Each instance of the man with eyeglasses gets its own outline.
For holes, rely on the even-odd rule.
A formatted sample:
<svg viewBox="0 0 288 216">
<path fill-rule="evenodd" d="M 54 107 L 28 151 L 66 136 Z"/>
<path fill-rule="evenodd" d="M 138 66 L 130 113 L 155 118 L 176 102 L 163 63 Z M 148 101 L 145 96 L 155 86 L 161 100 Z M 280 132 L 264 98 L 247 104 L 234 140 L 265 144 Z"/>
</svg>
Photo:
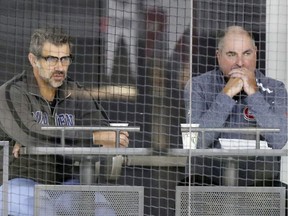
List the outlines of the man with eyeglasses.
<svg viewBox="0 0 288 216">
<path fill-rule="evenodd" d="M 0 139 L 11 141 L 11 147 L 12 155 L 10 159 L 9 170 L 9 214 L 14 215 L 33 215 L 33 196 L 34 186 L 39 183 L 44 184 L 79 184 L 78 173 L 74 171 L 72 158 L 64 155 L 23 155 L 19 156 L 19 150 L 21 146 L 38 146 L 42 147 L 49 146 L 59 146 L 61 141 L 61 131 L 49 131 L 41 130 L 41 126 L 108 126 L 109 122 L 105 112 L 93 97 L 81 86 L 77 83 L 71 80 L 67 75 L 69 66 L 72 62 L 72 43 L 70 37 L 57 28 L 36 29 L 31 38 L 28 58 L 32 67 L 32 71 L 25 71 L 4 84 L 0 88 Z M 66 145 L 77 147 L 99 145 L 106 147 L 115 147 L 116 135 L 114 131 L 66 131 L 64 136 Z M 120 147 L 127 147 L 129 142 L 128 136 L 128 132 L 120 132 Z M 47 206 L 43 214 L 48 215 L 54 215 L 54 209 Z M 108 216 L 110 212 L 106 212 Z"/>
</svg>

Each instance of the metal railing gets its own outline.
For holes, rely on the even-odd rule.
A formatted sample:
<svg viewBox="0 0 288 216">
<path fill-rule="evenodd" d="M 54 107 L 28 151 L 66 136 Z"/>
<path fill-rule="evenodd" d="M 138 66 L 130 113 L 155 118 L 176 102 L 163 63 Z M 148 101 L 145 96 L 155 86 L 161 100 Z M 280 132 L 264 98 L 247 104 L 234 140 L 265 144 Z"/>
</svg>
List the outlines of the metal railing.
<svg viewBox="0 0 288 216">
<path fill-rule="evenodd" d="M 123 155 L 125 156 L 124 164 L 134 166 L 140 165 L 141 166 L 159 166 L 159 163 L 163 166 L 176 162 L 175 166 L 185 166 L 185 158 L 195 156 L 273 156 L 287 156 L 288 150 L 284 149 L 272 149 L 274 150 L 260 149 L 260 132 L 279 132 L 279 129 L 267 128 L 206 128 L 182 127 L 182 132 L 201 132 L 203 137 L 202 141 L 205 141 L 205 132 L 233 132 L 251 134 L 256 134 L 256 148 L 247 150 L 243 149 L 169 149 L 165 152 L 165 156 L 160 156 L 166 159 L 166 163 L 160 163 L 159 160 L 159 156 L 155 156 L 153 149 L 145 148 L 111 148 L 77 147 L 65 147 L 65 143 L 64 136 L 65 130 L 89 130 L 93 131 L 100 130 L 115 130 L 118 137 L 120 131 L 131 131 L 135 132 L 141 129 L 138 127 L 123 126 L 119 127 L 43 127 L 42 130 L 61 130 L 63 135 L 61 147 L 31 147 L 22 149 L 22 154 L 28 154 L 43 155 L 52 154 L 73 155 L 75 159 L 79 158 L 80 161 L 83 157 L 87 157 L 89 165 L 91 162 L 91 156 L 98 157 L 102 155 L 108 156 Z M 175 160 L 175 158 L 182 158 L 182 160 Z M 119 159 L 114 161 L 119 164 Z M 111 168 L 116 167 L 112 163 Z M 122 167 L 118 164 L 118 169 Z"/>
<path fill-rule="evenodd" d="M 201 132 L 202 138 L 202 146 L 204 146 L 205 140 L 205 133 L 208 132 L 220 132 L 239 133 L 252 134 L 256 134 L 256 149 L 260 149 L 260 133 L 263 132 L 275 132 L 280 132 L 280 129 L 270 128 L 202 128 L 192 127 L 188 125 L 184 126 L 181 127 L 181 131 L 184 132 Z"/>
<path fill-rule="evenodd" d="M 74 147 L 68 150 L 65 146 L 65 131 L 116 131 L 116 137 L 115 148 L 120 150 L 120 131 L 135 132 L 140 131 L 140 127 L 130 126 L 126 126 L 129 124 L 118 123 L 114 123 L 120 126 L 112 126 L 112 125 L 104 127 L 105 126 L 91 127 L 42 127 L 41 130 L 61 130 L 61 145 L 64 152 L 60 152 L 58 148 L 54 154 L 60 154 L 67 155 L 67 151 L 71 151 L 69 155 L 80 156 L 79 160 L 80 166 L 80 180 L 82 184 L 95 184 L 96 180 L 96 176 L 99 174 L 100 170 L 99 164 L 96 164 L 96 161 L 91 152 L 92 149 L 102 149 L 100 148 L 87 148 L 86 151 L 87 154 L 83 154 L 84 148 L 78 148 L 78 152 Z M 106 154 L 105 167 L 104 171 L 108 179 L 113 180 L 117 179 L 120 176 L 121 172 L 122 165 L 125 160 L 125 158 L 119 154 L 113 154 L 111 157 L 107 156 L 111 154 Z M 31 149 L 29 149 L 29 154 L 31 154 Z M 100 154 L 96 157 L 98 158 Z M 112 148 L 108 148 L 108 150 Z M 47 148 L 46 153 L 47 155 Z"/>
<path fill-rule="evenodd" d="M 279 132 L 279 129 L 267 128 L 200 128 L 182 127 L 182 132 L 201 132 L 204 137 L 201 141 L 205 141 L 205 132 L 233 132 L 251 134 L 256 134 L 256 145 L 255 149 L 249 149 L 249 152 L 245 149 L 169 149 L 165 152 L 165 156 L 175 157 L 200 156 L 198 155 L 207 156 L 283 156 L 288 154 L 288 150 L 284 149 L 276 149 L 270 150 L 264 149 L 260 149 L 260 132 Z M 154 153 L 153 149 L 147 148 L 108 148 L 100 147 L 102 148 L 92 147 L 65 147 L 65 141 L 62 137 L 62 145 L 58 147 L 31 147 L 22 149 L 21 152 L 24 154 L 35 154 L 39 155 L 54 154 L 64 154 L 78 156 L 109 155 L 115 155 L 138 156 L 152 156 L 153 158 Z M 43 127 L 42 130 L 61 130 L 64 136 L 65 130 L 116 130 L 118 131 L 117 135 L 119 136 L 119 131 L 138 131 L 141 129 L 138 127 L 132 127 L 127 127 Z M 130 164 L 133 165 L 139 165 L 137 164 Z M 148 163 L 151 164 L 151 161 Z M 146 160 L 150 160 L 149 158 Z"/>
<path fill-rule="evenodd" d="M 3 181 L 2 188 L 2 214 L 0 215 L 7 216 L 8 214 L 8 198 L 9 188 L 8 184 L 9 172 L 9 141 L 0 141 L 0 146 L 4 147 L 3 148 L 3 168 L 2 183 Z"/>
<path fill-rule="evenodd" d="M 120 135 L 120 131 L 136 132 L 140 131 L 140 127 L 122 126 L 110 126 L 106 127 L 102 126 L 96 127 L 54 127 L 50 126 L 52 127 L 41 127 L 42 130 L 61 130 L 62 134 L 61 139 L 61 144 L 64 148 L 65 144 L 65 131 L 105 131 L 115 131 L 116 133 L 116 144 L 115 142 L 116 147 L 119 147 Z"/>
<path fill-rule="evenodd" d="M 84 158 L 89 159 L 89 160 L 94 157 L 104 156 L 102 155 L 113 157 L 113 156 L 122 155 L 126 157 L 122 164 L 117 167 L 121 167 L 124 164 L 134 166 L 140 165 L 141 166 L 185 166 L 187 157 L 196 156 L 223 156 L 227 157 L 240 156 L 288 156 L 288 149 L 259 149 L 259 144 L 253 149 L 246 150 L 244 149 L 167 149 L 164 156 L 155 155 L 155 151 L 150 148 L 122 148 L 76 147 L 65 147 L 65 142 L 64 135 L 66 130 L 88 130 L 92 131 L 101 130 L 115 130 L 118 137 L 120 131 L 131 131 L 135 132 L 140 131 L 140 127 L 129 127 L 131 126 L 123 127 L 109 127 L 43 127 L 43 130 L 61 130 L 63 135 L 61 146 L 57 147 L 25 147 L 21 149 L 21 154 L 47 155 L 51 154 L 68 155 L 72 155 L 80 160 Z M 256 141 L 259 141 L 260 132 L 279 132 L 279 129 L 251 128 L 182 128 L 182 132 L 201 132 L 205 141 L 205 132 L 217 131 L 226 132 L 249 133 L 256 134 L 257 138 Z M 8 160 L 3 164 L 7 168 L 3 175 L 3 182 L 8 181 Z M 8 204 L 8 200 L 7 185 L 5 190 L 3 190 L 3 196 L 6 195 L 3 199 L 4 203 Z M 8 147 L 8 143 L 6 151 L 3 155 L 7 155 L 6 159 L 8 159 L 9 154 Z M 85 184 L 93 184 L 90 178 Z M 160 162 L 159 157 L 166 160 L 166 162 Z M 93 174 L 92 172 L 86 172 L 87 176 Z M 2 210 L 7 212 L 9 207 L 7 207 Z M 96 167 L 91 167 L 89 168 L 93 169 Z M 94 166 L 92 162 L 90 165 Z M 120 161 L 116 161 L 117 164 Z M 6 180 L 4 180 L 5 175 Z"/>
</svg>

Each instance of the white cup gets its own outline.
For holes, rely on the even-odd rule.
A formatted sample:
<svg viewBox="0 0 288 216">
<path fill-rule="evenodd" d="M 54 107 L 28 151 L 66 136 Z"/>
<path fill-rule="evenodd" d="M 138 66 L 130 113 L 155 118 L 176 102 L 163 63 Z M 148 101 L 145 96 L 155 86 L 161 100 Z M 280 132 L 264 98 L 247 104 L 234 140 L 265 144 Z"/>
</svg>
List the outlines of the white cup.
<svg viewBox="0 0 288 216">
<path fill-rule="evenodd" d="M 182 132 L 182 137 L 183 149 L 195 149 L 197 148 L 198 132 L 191 132 L 187 131 L 189 132 Z M 199 124 L 181 124 L 181 127 L 199 127 Z"/>
</svg>

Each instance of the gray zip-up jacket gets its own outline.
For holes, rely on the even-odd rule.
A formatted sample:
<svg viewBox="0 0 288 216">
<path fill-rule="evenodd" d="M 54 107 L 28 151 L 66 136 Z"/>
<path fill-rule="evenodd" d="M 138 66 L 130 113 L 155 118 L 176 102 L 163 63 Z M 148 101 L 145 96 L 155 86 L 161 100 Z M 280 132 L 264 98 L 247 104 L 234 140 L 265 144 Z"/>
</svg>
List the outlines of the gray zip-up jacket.
<svg viewBox="0 0 288 216">
<path fill-rule="evenodd" d="M 248 127 L 279 128 L 281 133 L 260 133 L 260 139 L 267 141 L 269 147 L 276 149 L 280 149 L 286 144 L 287 138 L 287 92 L 283 83 L 279 81 L 266 77 L 258 70 L 255 71 L 257 84 L 259 88 L 258 92 L 252 95 L 248 96 L 243 92 L 232 98 L 221 92 L 226 83 L 223 74 L 220 70 L 216 69 L 196 77 L 192 77 L 192 86 L 189 82 L 185 88 L 184 94 L 187 122 L 196 123 L 200 124 L 200 128 L 218 128 L 229 127 L 238 128 Z M 241 186 L 254 185 L 260 184 L 262 185 L 266 182 L 277 180 L 279 178 L 280 162 L 280 157 L 267 156 L 263 157 L 254 157 L 237 156 L 233 157 L 238 161 L 237 185 Z M 189 168 L 189 162 L 187 162 L 186 171 L 186 175 L 204 176 L 209 177 L 211 181 L 207 180 L 206 184 L 211 184 L 221 185 L 223 182 L 222 176 L 224 172 L 225 163 L 222 157 L 203 157 L 199 156 L 192 159 L 190 169 Z M 235 133 L 211 132 L 206 132 L 205 137 L 204 148 L 221 148 L 218 138 L 243 139 L 255 139 L 256 135 Z M 202 148 L 202 136 L 198 136 L 197 148 Z"/>
<path fill-rule="evenodd" d="M 16 142 L 24 146 L 57 146 L 61 145 L 61 131 L 49 131 L 40 129 L 43 126 L 108 126 L 109 122 L 104 111 L 101 107 L 87 91 L 77 83 L 72 81 L 68 78 L 61 87 L 58 88 L 56 103 L 51 107 L 49 103 L 41 95 L 35 78 L 32 71 L 24 72 L 18 75 L 0 87 L 0 115 L 1 139 L 11 141 L 11 149 Z M 41 183 L 54 183 L 63 182 L 66 178 L 70 178 L 72 174 L 72 161 L 69 156 L 51 155 L 44 156 L 34 155 L 21 155 L 17 160 L 11 156 L 9 168 L 9 178 L 21 177 L 35 180 Z M 65 131 L 65 144 L 72 146 L 93 146 L 93 138 L 92 131 Z M 2 169 L 2 163 L 0 168 Z"/>
<path fill-rule="evenodd" d="M 276 149 L 280 149 L 286 144 L 287 138 L 287 92 L 283 83 L 274 79 L 264 76 L 260 71 L 256 70 L 256 79 L 259 91 L 252 95 L 248 96 L 242 93 L 234 97 L 233 99 L 223 93 L 222 90 L 226 83 L 223 74 L 220 70 L 216 69 L 204 74 L 193 78 L 192 83 L 188 82 L 185 88 L 184 94 L 187 122 L 198 123 L 202 128 L 209 127 L 213 128 L 226 127 L 234 127 L 239 128 L 248 127 L 271 128 L 280 128 L 280 133 L 262 133 L 260 139 L 267 141 L 269 147 Z M 205 132 L 205 144 L 204 148 L 221 148 L 217 138 L 250 139 L 255 139 L 254 135 L 234 133 Z M 199 135 L 197 147 L 200 148 L 202 141 Z M 190 95 L 191 89 L 193 93 Z"/>
</svg>

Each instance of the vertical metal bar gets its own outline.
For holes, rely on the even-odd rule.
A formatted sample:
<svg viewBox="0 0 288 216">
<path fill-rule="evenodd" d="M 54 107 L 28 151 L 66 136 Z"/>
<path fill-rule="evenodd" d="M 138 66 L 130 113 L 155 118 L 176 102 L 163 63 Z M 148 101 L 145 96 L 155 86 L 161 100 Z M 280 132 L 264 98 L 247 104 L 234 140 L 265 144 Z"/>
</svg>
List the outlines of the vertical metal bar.
<svg viewBox="0 0 288 216">
<path fill-rule="evenodd" d="M 65 134 L 65 130 L 63 127 L 61 130 L 61 143 L 62 147 L 65 147 L 65 135 L 64 132 Z"/>
<path fill-rule="evenodd" d="M 223 181 L 225 186 L 237 186 L 238 172 L 237 166 L 238 164 L 236 160 L 233 157 L 229 156 L 226 161 L 224 172 Z"/>
<path fill-rule="evenodd" d="M 202 139 L 202 143 L 201 146 L 202 144 L 201 149 L 204 149 L 205 143 L 205 130 L 202 130 L 201 133 Z"/>
<path fill-rule="evenodd" d="M 7 216 L 8 214 L 8 194 L 9 190 L 8 186 L 9 172 L 9 142 L 7 141 L 0 141 L 0 146 L 3 146 L 3 177 L 2 194 L 2 214 L 0 215 Z"/>
<path fill-rule="evenodd" d="M 117 128 L 116 133 L 116 141 L 115 146 L 117 149 L 120 145 L 120 132 Z"/>
<path fill-rule="evenodd" d="M 193 60 L 192 55 L 193 57 L 193 41 L 195 40 L 192 40 L 194 34 L 193 29 L 194 31 L 194 19 L 193 21 L 194 14 L 193 16 L 194 8 L 193 1 L 191 0 L 190 3 L 191 12 L 190 29 L 190 42 L 189 47 L 190 45 L 189 56 L 189 61 L 190 71 L 192 68 Z M 191 191 L 191 169 L 191 162 L 192 164 L 191 157 L 191 150 L 189 147 L 189 181 L 189 185 L 188 189 L 189 193 L 188 200 L 188 215 L 192 215 L 192 211 L 191 206 L 192 199 L 190 195 Z M 193 86 L 192 79 L 192 73 L 189 74 L 190 78 L 190 86 L 189 93 L 190 91 L 189 97 L 189 101 L 192 101 L 192 84 Z M 189 103 L 189 108 L 190 112 L 189 123 L 190 125 L 192 122 L 192 117 L 191 119 L 192 114 L 192 110 L 191 103 Z M 196 142 L 196 150 L 197 148 L 197 143 L 199 142 Z M 197 138 L 198 140 L 199 133 L 196 135 L 198 135 Z M 202 146 L 203 148 L 203 144 L 202 142 Z"/>
<path fill-rule="evenodd" d="M 256 131 L 256 149 L 260 149 L 260 131 Z"/>
<path fill-rule="evenodd" d="M 95 159 L 93 159 L 93 156 L 82 157 L 80 164 L 80 181 L 81 185 L 92 185 L 96 183 L 95 168 Z"/>
</svg>

